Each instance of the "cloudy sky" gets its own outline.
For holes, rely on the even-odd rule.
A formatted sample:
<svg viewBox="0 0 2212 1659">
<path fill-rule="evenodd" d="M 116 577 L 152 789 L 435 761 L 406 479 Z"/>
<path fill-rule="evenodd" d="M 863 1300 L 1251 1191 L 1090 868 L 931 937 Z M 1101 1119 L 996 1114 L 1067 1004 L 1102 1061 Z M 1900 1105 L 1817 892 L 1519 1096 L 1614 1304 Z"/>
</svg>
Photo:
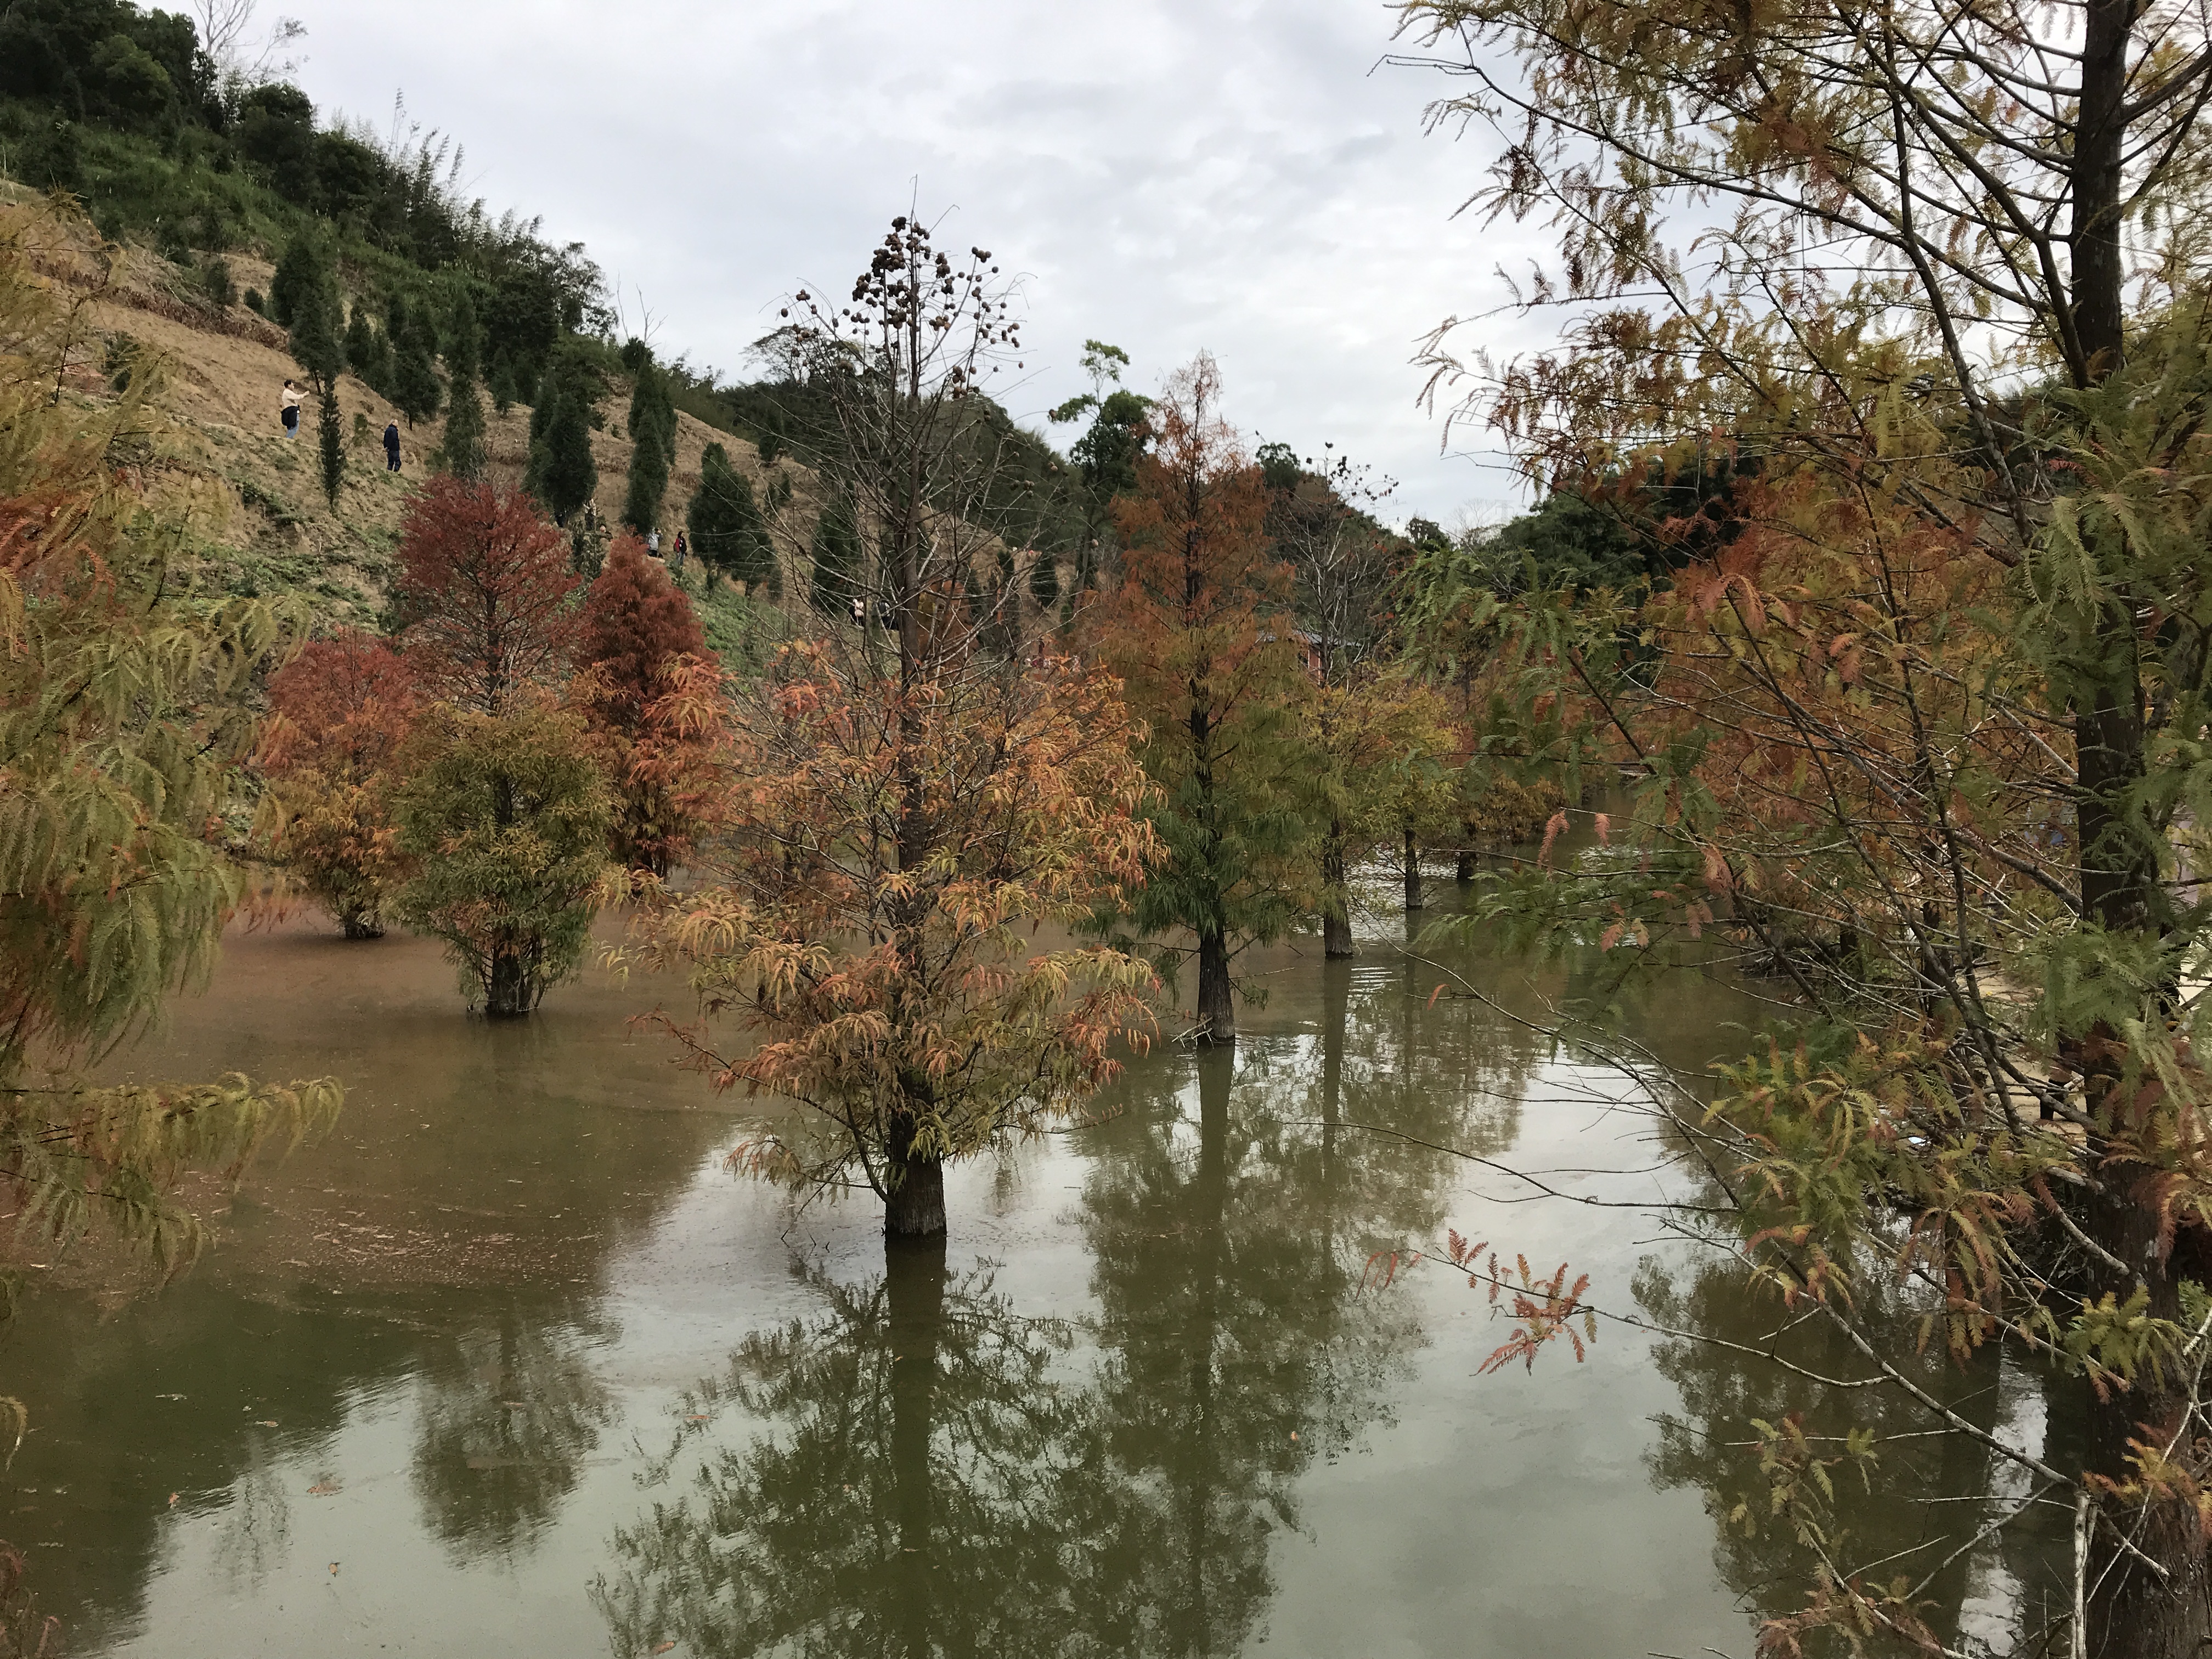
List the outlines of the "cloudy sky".
<svg viewBox="0 0 2212 1659">
<path fill-rule="evenodd" d="M 1445 316 L 1486 311 L 1502 297 L 1493 267 L 1535 250 L 1454 214 L 1491 159 L 1486 140 L 1423 135 L 1421 109 L 1448 84 L 1430 73 L 1381 65 L 1393 20 L 1379 0 L 288 0 L 308 29 L 298 77 L 321 107 L 386 125 L 396 92 L 415 119 L 452 133 L 466 147 L 466 188 L 492 207 L 543 214 L 550 237 L 585 240 L 663 353 L 734 373 L 787 292 L 811 283 L 842 293 L 894 214 L 915 198 L 951 247 L 980 244 L 1028 277 L 1027 381 L 1002 399 L 1027 422 L 1086 385 L 1076 362 L 1087 336 L 1121 345 L 1140 391 L 1201 348 L 1221 362 L 1232 416 L 1251 434 L 1316 453 L 1327 440 L 1401 481 L 1392 516 L 1493 516 L 1521 498 L 1493 454 L 1440 453 L 1441 422 L 1419 408 L 1415 342 Z"/>
</svg>

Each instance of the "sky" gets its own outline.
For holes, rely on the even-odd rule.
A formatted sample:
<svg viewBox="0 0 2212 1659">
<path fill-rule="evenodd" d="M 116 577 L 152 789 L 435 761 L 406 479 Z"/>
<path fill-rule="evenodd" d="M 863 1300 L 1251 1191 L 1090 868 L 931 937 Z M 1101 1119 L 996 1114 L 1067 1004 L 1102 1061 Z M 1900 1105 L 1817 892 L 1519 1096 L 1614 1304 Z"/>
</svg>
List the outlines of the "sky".
<svg viewBox="0 0 2212 1659">
<path fill-rule="evenodd" d="M 1089 386 L 1078 362 L 1087 337 L 1116 343 L 1133 359 L 1127 383 L 1145 392 L 1201 349 L 1221 364 L 1228 413 L 1251 437 L 1319 456 L 1327 442 L 1399 483 L 1383 516 L 1495 520 L 1517 509 L 1525 495 L 1479 430 L 1458 429 L 1446 454 L 1441 416 L 1420 409 L 1417 343 L 1444 318 L 1486 313 L 1505 296 L 1495 267 L 1541 253 L 1540 232 L 1502 230 L 1455 211 L 1482 180 L 1495 141 L 1423 132 L 1423 107 L 1451 85 L 1430 71 L 1383 65 L 1394 16 L 1378 0 L 288 0 L 306 28 L 296 77 L 321 108 L 388 129 L 396 94 L 413 120 L 450 134 L 465 148 L 464 189 L 491 209 L 541 215 L 550 240 L 582 241 L 607 273 L 631 331 L 647 325 L 657 351 L 736 378 L 786 295 L 810 284 L 842 295 L 896 214 L 915 204 L 955 252 L 979 244 L 1024 278 L 1026 380 L 995 390 L 1014 416 L 1066 445 L 1076 429 L 1048 428 L 1043 411 Z M 1511 346 L 1510 319 L 1461 343 Z"/>
</svg>

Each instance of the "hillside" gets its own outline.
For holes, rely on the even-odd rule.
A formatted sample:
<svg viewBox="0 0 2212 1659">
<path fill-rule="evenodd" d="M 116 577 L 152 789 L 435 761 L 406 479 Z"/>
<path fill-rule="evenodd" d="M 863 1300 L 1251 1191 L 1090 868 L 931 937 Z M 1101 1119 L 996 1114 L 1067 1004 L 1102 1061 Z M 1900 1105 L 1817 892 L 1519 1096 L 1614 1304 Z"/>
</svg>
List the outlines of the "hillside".
<svg viewBox="0 0 2212 1659">
<path fill-rule="evenodd" d="M 111 269 L 88 230 L 55 242 L 41 262 L 47 274 L 79 295 L 98 356 L 71 370 L 69 390 L 90 399 L 112 395 L 108 377 L 133 361 L 157 378 L 157 405 L 174 422 L 173 465 L 204 476 L 222 508 L 219 523 L 187 574 L 210 591 L 305 593 L 330 624 L 373 625 L 383 607 L 405 501 L 411 486 L 428 474 L 441 434 L 436 419 L 411 426 L 390 402 L 351 373 L 341 377 L 338 399 L 349 437 L 346 480 L 335 510 L 325 501 L 309 423 L 298 441 L 283 437 L 276 410 L 285 379 L 304 380 L 281 328 L 240 305 L 215 306 L 185 268 L 146 250 L 125 248 Z M 792 500 L 775 530 L 788 595 L 805 592 L 806 544 L 818 496 L 811 471 L 786 457 L 767 469 L 753 444 L 679 410 L 665 517 L 671 534 L 698 482 L 705 447 L 718 441 L 762 495 L 774 470 L 792 479 Z M 606 424 L 590 439 L 599 477 L 595 506 L 609 524 L 619 519 L 633 447 L 620 428 L 620 392 L 605 398 Z M 505 414 L 487 410 L 493 477 L 519 485 L 527 458 L 531 405 L 517 402 Z M 267 260 L 234 251 L 226 255 L 240 289 L 267 287 L 273 269 Z M 402 428 L 402 473 L 386 472 L 380 434 L 396 418 Z M 21 200 L 27 192 L 0 183 L 0 200 Z"/>
</svg>

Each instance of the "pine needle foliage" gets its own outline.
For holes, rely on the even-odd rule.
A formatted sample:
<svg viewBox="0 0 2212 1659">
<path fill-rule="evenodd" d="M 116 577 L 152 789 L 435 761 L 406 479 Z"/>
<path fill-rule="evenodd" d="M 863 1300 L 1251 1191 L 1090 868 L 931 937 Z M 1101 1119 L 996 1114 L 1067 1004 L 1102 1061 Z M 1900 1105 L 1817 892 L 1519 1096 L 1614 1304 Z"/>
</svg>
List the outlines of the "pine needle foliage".
<svg viewBox="0 0 2212 1659">
<path fill-rule="evenodd" d="M 732 465 L 722 444 L 708 444 L 702 458 L 701 482 L 688 510 L 687 520 L 692 546 L 708 569 L 731 580 L 746 583 L 749 590 L 763 586 L 772 593 L 781 586 L 774 544 L 747 478 Z"/>
</svg>

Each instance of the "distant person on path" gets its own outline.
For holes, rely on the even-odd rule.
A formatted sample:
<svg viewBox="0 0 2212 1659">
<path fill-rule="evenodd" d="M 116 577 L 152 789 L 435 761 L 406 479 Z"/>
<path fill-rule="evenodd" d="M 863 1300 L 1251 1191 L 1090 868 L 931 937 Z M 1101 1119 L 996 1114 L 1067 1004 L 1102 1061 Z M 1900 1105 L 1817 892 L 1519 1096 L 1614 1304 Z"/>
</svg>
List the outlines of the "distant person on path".
<svg viewBox="0 0 2212 1659">
<path fill-rule="evenodd" d="M 657 527 L 649 532 L 647 539 L 647 550 L 649 555 L 657 558 L 659 555 L 660 536 Z"/>
<path fill-rule="evenodd" d="M 396 474 L 401 471 L 400 450 L 401 440 L 399 428 L 396 419 L 387 424 L 382 440 L 387 459 L 387 471 Z"/>
<path fill-rule="evenodd" d="M 288 438 L 296 440 L 299 429 L 302 398 L 294 380 L 286 379 L 282 396 L 281 414 L 285 434 Z"/>
<path fill-rule="evenodd" d="M 680 576 L 688 551 L 685 532 L 678 530 L 674 544 L 672 571 Z"/>
</svg>

